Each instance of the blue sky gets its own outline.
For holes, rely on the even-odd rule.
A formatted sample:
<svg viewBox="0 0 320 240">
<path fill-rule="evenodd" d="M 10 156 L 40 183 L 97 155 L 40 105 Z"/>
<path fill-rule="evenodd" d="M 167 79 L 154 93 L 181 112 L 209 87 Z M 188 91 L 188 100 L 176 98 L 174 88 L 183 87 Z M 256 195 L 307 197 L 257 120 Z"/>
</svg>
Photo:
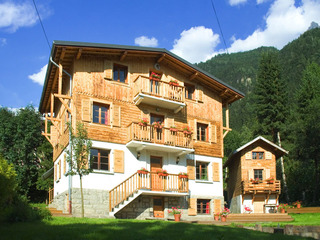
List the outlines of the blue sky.
<svg viewBox="0 0 320 240">
<path fill-rule="evenodd" d="M 193 63 L 207 60 L 216 54 L 225 52 L 225 47 L 212 6 L 211 0 L 112 0 L 94 0 L 90 1 L 78 0 L 35 0 L 50 43 L 54 40 L 76 41 L 115 44 L 145 46 L 165 48 Z M 42 90 L 45 72 L 50 52 L 34 7 L 32 0 L 0 0 L 0 106 L 14 108 L 25 107 L 28 103 L 38 107 Z M 274 46 L 280 49 L 289 42 L 295 39 L 309 28 L 312 20 L 320 24 L 320 0 L 213 0 L 229 53 L 250 50 L 262 46 Z"/>
</svg>

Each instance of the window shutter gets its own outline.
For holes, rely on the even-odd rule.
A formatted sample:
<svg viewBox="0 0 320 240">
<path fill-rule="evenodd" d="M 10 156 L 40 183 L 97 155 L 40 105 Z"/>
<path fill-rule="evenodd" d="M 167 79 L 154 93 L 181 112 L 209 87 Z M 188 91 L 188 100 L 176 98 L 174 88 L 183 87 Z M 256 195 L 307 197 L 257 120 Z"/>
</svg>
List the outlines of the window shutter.
<svg viewBox="0 0 320 240">
<path fill-rule="evenodd" d="M 218 162 L 214 162 L 212 163 L 213 169 L 213 181 L 218 182 L 220 181 L 220 167 Z"/>
<path fill-rule="evenodd" d="M 113 126 L 120 127 L 121 125 L 121 107 L 117 105 L 114 105 L 113 103 L 112 108 L 112 118 L 111 125 Z"/>
<path fill-rule="evenodd" d="M 266 169 L 265 172 L 266 176 L 265 177 L 266 179 L 270 178 L 270 169 Z"/>
<path fill-rule="evenodd" d="M 248 180 L 253 179 L 254 178 L 253 171 L 254 170 L 248 170 Z"/>
<path fill-rule="evenodd" d="M 197 215 L 197 199 L 195 198 L 190 198 L 189 201 L 188 215 L 191 216 L 193 216 Z"/>
<path fill-rule="evenodd" d="M 104 63 L 104 78 L 108 80 L 112 80 L 113 78 L 113 66 L 112 62 L 111 62 L 107 60 L 105 60 Z"/>
<path fill-rule="evenodd" d="M 169 144 L 171 144 L 171 145 L 175 143 L 176 138 L 175 137 L 170 130 L 165 130 L 169 134 L 165 134 L 165 139 L 166 137 L 165 141 Z M 169 127 L 174 126 L 174 117 L 170 116 L 168 116 L 165 121 L 165 125 L 167 128 L 171 128 Z"/>
<path fill-rule="evenodd" d="M 66 154 L 64 154 L 64 158 L 63 162 L 64 166 L 63 169 L 64 169 L 63 174 L 67 173 L 66 172 Z"/>
<path fill-rule="evenodd" d="M 54 164 L 54 181 L 58 180 L 57 179 L 57 164 Z"/>
<path fill-rule="evenodd" d="M 124 173 L 124 152 L 121 150 L 114 150 L 114 172 L 120 173 Z"/>
<path fill-rule="evenodd" d="M 251 160 L 252 154 L 251 152 L 247 152 L 245 155 L 245 159 L 247 160 Z"/>
<path fill-rule="evenodd" d="M 212 143 L 216 143 L 216 125 L 209 123 L 209 142 Z"/>
<path fill-rule="evenodd" d="M 92 121 L 91 120 L 91 103 L 90 99 L 82 99 L 82 120 L 88 122 Z"/>
<path fill-rule="evenodd" d="M 59 162 L 59 179 L 61 179 L 61 159 Z"/>
<path fill-rule="evenodd" d="M 201 85 L 197 85 L 197 100 L 201 102 L 203 102 L 203 87 Z"/>
<path fill-rule="evenodd" d="M 197 121 L 198 120 L 194 119 L 193 126 L 193 139 L 196 140 L 197 140 Z"/>
<path fill-rule="evenodd" d="M 195 180 L 195 171 L 194 160 L 188 159 L 187 160 L 187 170 L 188 178 L 191 180 Z"/>
<path fill-rule="evenodd" d="M 221 199 L 214 199 L 214 213 L 220 213 L 221 211 Z"/>
<path fill-rule="evenodd" d="M 268 151 L 264 154 L 266 154 L 265 158 L 266 156 L 266 160 L 271 160 L 272 159 L 272 155 L 271 152 Z"/>
</svg>

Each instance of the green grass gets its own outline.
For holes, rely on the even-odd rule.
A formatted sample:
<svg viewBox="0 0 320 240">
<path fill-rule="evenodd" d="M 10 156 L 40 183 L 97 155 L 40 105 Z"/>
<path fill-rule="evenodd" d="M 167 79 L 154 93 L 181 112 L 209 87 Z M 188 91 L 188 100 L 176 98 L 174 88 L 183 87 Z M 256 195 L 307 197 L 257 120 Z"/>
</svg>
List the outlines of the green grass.
<svg viewBox="0 0 320 240">
<path fill-rule="evenodd" d="M 289 215 L 293 217 L 294 219 L 294 221 L 288 222 L 279 222 L 279 226 L 284 227 L 282 226 L 288 225 L 307 226 L 320 226 L 320 213 L 305 213 L 301 214 L 291 213 Z M 278 226 L 278 223 L 274 222 L 267 222 L 269 223 L 262 222 L 260 223 L 256 222 L 258 223 L 242 224 L 241 225 L 249 226 L 253 226 L 256 224 L 260 224 L 263 226 L 271 226 L 275 227 Z"/>
<path fill-rule="evenodd" d="M 308 239 L 295 236 L 276 235 L 227 226 L 204 225 L 196 224 L 181 223 L 158 221 L 120 220 L 116 219 L 90 219 L 54 217 L 52 220 L 46 220 L 35 222 L 4 224 L 0 224 L 0 239 L 5 240 L 9 239 L 12 240 L 19 239 L 29 240 L 27 239 L 38 240 L 56 240 L 65 239 L 69 240 L 74 239 L 80 240 L 90 239 L 94 240 L 103 239 L 131 240 L 140 239 L 178 239 L 189 240 L 202 239 L 200 240 L 230 239 L 234 240 L 239 239 L 291 239 Z"/>
</svg>

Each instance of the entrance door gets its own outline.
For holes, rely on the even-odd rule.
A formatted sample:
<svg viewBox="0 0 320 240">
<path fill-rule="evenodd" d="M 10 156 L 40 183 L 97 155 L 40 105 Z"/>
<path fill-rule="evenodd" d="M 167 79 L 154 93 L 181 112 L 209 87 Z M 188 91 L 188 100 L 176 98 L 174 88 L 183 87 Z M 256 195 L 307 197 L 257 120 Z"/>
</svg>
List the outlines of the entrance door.
<svg viewBox="0 0 320 240">
<path fill-rule="evenodd" d="M 164 201 L 163 197 L 154 197 L 153 200 L 153 209 L 154 217 L 160 218 L 164 218 Z"/>
<path fill-rule="evenodd" d="M 151 156 L 150 160 L 151 166 L 151 190 L 154 191 L 162 191 L 163 189 L 163 178 L 159 176 L 158 177 L 157 171 L 161 171 L 162 169 L 162 157 Z"/>
<path fill-rule="evenodd" d="M 254 213 L 264 213 L 264 211 L 265 197 L 263 196 L 256 196 L 254 200 Z"/>
</svg>

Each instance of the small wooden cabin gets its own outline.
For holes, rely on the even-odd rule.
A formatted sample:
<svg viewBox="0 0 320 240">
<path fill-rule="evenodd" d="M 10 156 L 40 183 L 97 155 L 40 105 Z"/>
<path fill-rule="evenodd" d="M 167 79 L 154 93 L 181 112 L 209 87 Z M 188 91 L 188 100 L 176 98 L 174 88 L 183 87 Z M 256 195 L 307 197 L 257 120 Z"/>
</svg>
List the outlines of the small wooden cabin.
<svg viewBox="0 0 320 240">
<path fill-rule="evenodd" d="M 228 195 L 227 199 L 232 213 L 242 213 L 247 212 L 246 209 L 250 209 L 254 213 L 270 213 L 274 212 L 275 208 L 278 203 L 278 199 L 281 192 L 281 181 L 276 179 L 276 159 L 288 153 L 287 151 L 264 138 L 260 136 L 237 149 L 228 159 L 224 165 L 224 168 L 228 168 L 228 176 L 226 182 Z"/>
</svg>

